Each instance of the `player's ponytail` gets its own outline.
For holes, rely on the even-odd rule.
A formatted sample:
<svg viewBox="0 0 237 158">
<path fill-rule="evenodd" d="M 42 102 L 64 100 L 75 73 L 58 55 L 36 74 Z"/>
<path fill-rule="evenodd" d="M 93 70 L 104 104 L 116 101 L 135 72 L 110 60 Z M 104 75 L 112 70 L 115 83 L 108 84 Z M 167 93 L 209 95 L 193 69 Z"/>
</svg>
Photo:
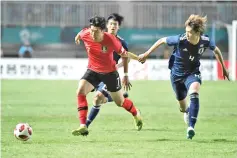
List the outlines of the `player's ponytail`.
<svg viewBox="0 0 237 158">
<path fill-rule="evenodd" d="M 201 17 L 203 16 L 197 15 L 192 14 L 185 23 L 185 26 L 189 26 L 190 27 L 197 33 L 203 34 L 205 30 L 207 21 L 207 16 Z"/>
</svg>

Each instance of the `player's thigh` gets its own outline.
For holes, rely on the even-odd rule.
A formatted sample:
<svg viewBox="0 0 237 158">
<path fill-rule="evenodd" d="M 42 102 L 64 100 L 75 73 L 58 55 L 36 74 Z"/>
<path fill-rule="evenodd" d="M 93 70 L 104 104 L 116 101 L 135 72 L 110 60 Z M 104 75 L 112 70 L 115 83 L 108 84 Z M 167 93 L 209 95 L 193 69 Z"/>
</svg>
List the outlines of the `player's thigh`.
<svg viewBox="0 0 237 158">
<path fill-rule="evenodd" d="M 100 81 L 97 74 L 94 72 L 88 69 L 79 82 L 77 90 L 77 94 L 85 94 L 85 95 L 87 94 L 91 91 L 98 85 Z"/>
<path fill-rule="evenodd" d="M 113 100 L 116 104 L 118 106 L 122 106 L 124 101 L 124 98 L 122 89 L 118 90 L 120 91 L 114 92 L 110 92 L 110 94 Z"/>
<path fill-rule="evenodd" d="M 173 77 L 171 75 L 171 84 L 174 92 L 176 96 L 176 98 L 177 100 L 182 102 L 183 99 L 184 101 L 187 95 L 187 89 L 185 85 L 182 80 L 178 81 L 175 81 Z"/>
<path fill-rule="evenodd" d="M 94 89 L 94 87 L 91 83 L 84 79 L 81 79 L 79 82 L 77 90 L 77 96 L 78 94 L 82 94 L 86 95 Z"/>
<path fill-rule="evenodd" d="M 201 85 L 202 81 L 201 80 L 201 74 L 199 73 L 195 74 L 193 74 L 188 76 L 185 82 L 186 88 L 188 89 L 188 93 L 190 94 L 195 93 L 199 93 L 199 92 Z"/>
<path fill-rule="evenodd" d="M 120 90 L 121 88 L 121 82 L 119 74 L 117 71 L 112 72 L 107 74 L 104 74 L 101 78 L 104 83 L 106 84 L 107 88 L 108 91 L 111 92 L 116 92 Z"/>
</svg>

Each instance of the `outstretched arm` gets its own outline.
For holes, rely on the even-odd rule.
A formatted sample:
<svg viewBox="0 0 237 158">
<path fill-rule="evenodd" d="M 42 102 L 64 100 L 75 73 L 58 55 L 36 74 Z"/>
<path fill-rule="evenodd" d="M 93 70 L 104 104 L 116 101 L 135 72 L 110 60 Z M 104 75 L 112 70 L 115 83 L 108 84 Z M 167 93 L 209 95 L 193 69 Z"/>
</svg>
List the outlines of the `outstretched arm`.
<svg viewBox="0 0 237 158">
<path fill-rule="evenodd" d="M 139 55 L 139 59 L 137 59 L 141 62 L 145 62 L 145 61 L 152 52 L 160 46 L 161 46 L 161 45 L 166 43 L 166 39 L 168 38 L 164 37 L 160 39 L 149 48 L 149 50 L 144 53 Z"/>
<path fill-rule="evenodd" d="M 214 54 L 216 58 L 221 65 L 222 67 L 223 77 L 225 80 L 225 76 L 229 81 L 230 79 L 229 78 L 229 74 L 225 66 L 223 59 L 222 54 L 219 48 L 216 46 L 214 50 Z"/>
</svg>

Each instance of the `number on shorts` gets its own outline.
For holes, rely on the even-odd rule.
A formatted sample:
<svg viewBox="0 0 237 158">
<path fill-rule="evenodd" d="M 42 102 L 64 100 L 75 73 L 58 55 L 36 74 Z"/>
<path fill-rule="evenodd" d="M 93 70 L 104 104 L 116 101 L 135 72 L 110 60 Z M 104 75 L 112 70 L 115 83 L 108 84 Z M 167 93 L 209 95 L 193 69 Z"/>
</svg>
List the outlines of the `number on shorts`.
<svg viewBox="0 0 237 158">
<path fill-rule="evenodd" d="M 117 88 L 121 87 L 120 86 L 120 78 L 118 76 L 117 81 Z"/>
</svg>

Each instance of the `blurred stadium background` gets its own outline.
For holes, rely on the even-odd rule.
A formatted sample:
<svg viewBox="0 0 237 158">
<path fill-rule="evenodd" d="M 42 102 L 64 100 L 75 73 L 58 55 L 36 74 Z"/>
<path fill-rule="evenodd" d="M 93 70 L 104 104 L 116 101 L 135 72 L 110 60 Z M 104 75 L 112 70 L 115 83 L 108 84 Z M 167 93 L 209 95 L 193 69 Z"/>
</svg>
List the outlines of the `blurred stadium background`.
<svg viewBox="0 0 237 158">
<path fill-rule="evenodd" d="M 33 57 L 55 58 L 60 57 L 70 58 L 83 57 L 87 57 L 82 45 L 78 48 L 74 43 L 74 38 L 77 32 L 83 27 L 88 26 L 88 19 L 94 15 L 99 15 L 107 17 L 110 13 L 117 12 L 125 17 L 125 21 L 119 34 L 122 37 L 127 41 L 131 50 L 135 52 L 142 52 L 160 37 L 182 33 L 184 30 L 184 23 L 190 14 L 197 13 L 195 14 L 207 15 L 208 19 L 208 25 L 207 34 L 212 35 L 212 28 L 214 23 L 218 23 L 231 24 L 233 20 L 237 20 L 237 2 L 176 2 L 178 3 L 170 2 L 99 2 L 53 2 L 55 1 L 29 2 L 6 1 L 2 3 L 1 17 L 2 19 L 2 36 L 1 34 L 3 57 L 16 57 L 20 46 L 28 40 L 34 49 Z M 215 39 L 217 44 L 224 53 L 226 59 L 227 58 L 228 46 L 228 34 L 225 25 L 217 24 L 215 30 Z M 154 54 L 153 58 L 163 58 L 163 49 Z M 211 54 L 206 53 L 203 58 L 207 58 Z M 63 48 L 67 53 L 62 50 Z"/>
<path fill-rule="evenodd" d="M 207 15 L 208 19 L 207 34 L 214 39 L 217 45 L 222 51 L 226 63 L 231 71 L 232 79 L 235 80 L 236 70 L 236 41 L 237 31 L 232 29 L 233 20 L 237 20 L 237 2 L 231 1 L 214 1 L 190 2 L 186 1 L 178 2 L 161 1 L 157 2 L 136 2 L 132 1 L 100 2 L 67 1 L 63 2 L 49 1 L 1 1 L 1 58 L 0 63 L 1 67 L 2 101 L 2 157 L 10 158 L 27 157 L 45 157 L 49 158 L 84 157 L 164 157 L 236 157 L 237 105 L 237 82 L 212 81 L 216 80 L 222 80 L 220 67 L 214 57 L 212 52 L 208 51 L 203 54 L 201 68 L 204 86 L 202 87 L 200 121 L 197 126 L 197 137 L 191 142 L 185 141 L 185 132 L 186 128 L 183 124 L 173 92 L 169 81 L 168 58 L 173 49 L 165 46 L 158 49 L 144 65 L 134 61 L 130 61 L 129 75 L 133 82 L 133 89 L 129 94 L 139 108 L 141 108 L 145 123 L 143 131 L 137 132 L 133 129 L 131 117 L 124 111 L 109 105 L 104 108 L 91 128 L 93 132 L 86 138 L 76 138 L 71 135 L 70 131 L 78 126 L 78 122 L 76 110 L 75 92 L 78 81 L 85 71 L 87 63 L 87 56 L 83 44 L 77 47 L 74 43 L 74 36 L 84 27 L 88 25 L 88 19 L 95 14 L 107 17 L 111 13 L 117 12 L 126 18 L 118 34 L 127 41 L 129 50 L 137 54 L 142 53 L 161 37 L 184 33 L 184 23 L 190 14 L 196 14 Z M 20 122 L 29 122 L 34 128 L 33 141 L 29 143 L 21 143 L 14 139 L 13 134 L 14 126 Z M 91 103 L 92 93 L 88 97 L 88 102 Z"/>
<path fill-rule="evenodd" d="M 190 14 L 208 15 L 208 24 L 206 33 L 214 40 L 223 53 L 224 59 L 227 60 L 231 58 L 231 46 L 233 45 L 232 38 L 232 21 L 237 19 L 237 2 L 225 1 L 227 2 L 218 2 L 214 1 L 208 2 L 168 2 L 135 2 L 131 1 L 115 2 L 58 2 L 52 1 L 32 2 L 28 1 L 24 2 L 12 1 L 2 1 L 1 19 L 1 53 L 2 57 L 20 57 L 45 58 L 86 58 L 87 56 L 83 44 L 77 47 L 74 43 L 74 38 L 78 31 L 88 25 L 88 19 L 94 15 L 108 16 L 110 13 L 117 12 L 125 17 L 125 22 L 118 34 L 127 41 L 129 46 L 130 51 L 140 54 L 147 50 L 156 40 L 162 37 L 183 33 L 184 31 L 184 23 Z M 156 51 L 150 58 L 157 59 L 167 59 L 172 52 L 172 48 L 164 46 Z M 207 79 L 215 80 L 219 77 L 212 63 L 208 68 L 215 70 Z M 203 59 L 213 60 L 213 56 L 212 52 L 208 51 L 203 55 Z M 1 67 L 2 71 L 8 71 Z M 235 45 L 237 43 L 235 39 Z"/>
</svg>

